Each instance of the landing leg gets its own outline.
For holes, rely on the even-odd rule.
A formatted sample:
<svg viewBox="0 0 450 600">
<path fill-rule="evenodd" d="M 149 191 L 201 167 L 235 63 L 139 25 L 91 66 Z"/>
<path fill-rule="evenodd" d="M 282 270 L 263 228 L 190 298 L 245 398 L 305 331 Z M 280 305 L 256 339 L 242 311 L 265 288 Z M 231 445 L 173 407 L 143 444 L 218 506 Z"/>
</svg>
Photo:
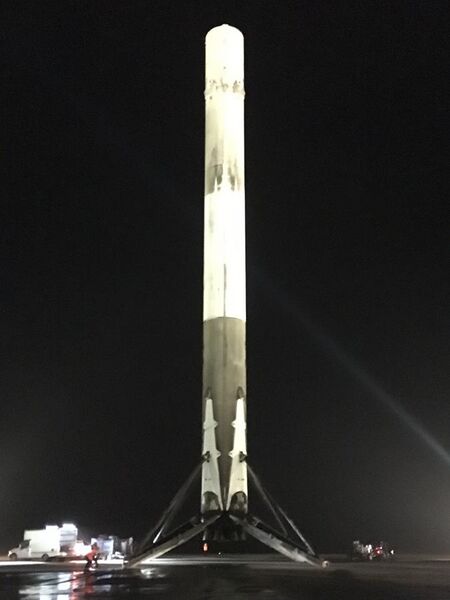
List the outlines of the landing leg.
<svg viewBox="0 0 450 600">
<path fill-rule="evenodd" d="M 154 545 L 146 551 L 130 560 L 127 566 L 133 568 L 138 568 L 149 563 L 153 560 L 159 557 L 190 540 L 200 534 L 217 519 L 221 516 L 217 514 L 207 519 L 203 519 L 193 523 L 190 522 L 177 530 L 166 540 Z"/>
<path fill-rule="evenodd" d="M 249 515 L 245 519 L 241 519 L 231 515 L 231 519 L 241 526 L 245 532 L 265 545 L 269 547 L 297 562 L 304 562 L 312 566 L 319 567 L 323 566 L 322 561 L 317 556 L 307 553 L 293 542 L 283 536 L 271 531 L 261 522 Z"/>
</svg>

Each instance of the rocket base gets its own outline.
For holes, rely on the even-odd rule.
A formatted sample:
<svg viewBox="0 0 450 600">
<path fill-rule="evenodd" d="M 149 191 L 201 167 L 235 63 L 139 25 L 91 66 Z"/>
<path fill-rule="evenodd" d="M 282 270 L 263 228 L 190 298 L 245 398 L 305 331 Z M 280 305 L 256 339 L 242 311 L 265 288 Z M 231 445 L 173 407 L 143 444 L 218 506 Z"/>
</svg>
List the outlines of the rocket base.
<svg viewBox="0 0 450 600">
<path fill-rule="evenodd" d="M 323 567 L 323 563 L 291 519 L 286 514 L 273 500 L 264 488 L 255 474 L 249 467 L 250 479 L 275 518 L 278 526 L 272 527 L 250 513 L 241 514 L 224 511 L 196 515 L 187 522 L 165 534 L 176 513 L 180 510 L 189 489 L 200 473 L 198 466 L 176 495 L 158 523 L 145 538 L 139 550 L 127 564 L 127 568 L 140 568 L 150 563 L 157 558 L 201 535 L 204 542 L 217 541 L 227 541 L 241 542 L 250 537 L 297 562 L 302 562 L 315 567 Z"/>
</svg>

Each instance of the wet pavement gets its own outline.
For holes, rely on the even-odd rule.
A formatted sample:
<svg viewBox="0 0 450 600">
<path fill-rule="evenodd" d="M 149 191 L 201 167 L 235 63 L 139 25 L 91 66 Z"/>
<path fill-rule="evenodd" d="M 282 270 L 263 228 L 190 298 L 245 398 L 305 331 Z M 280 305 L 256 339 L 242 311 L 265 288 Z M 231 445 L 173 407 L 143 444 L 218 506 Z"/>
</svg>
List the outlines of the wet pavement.
<svg viewBox="0 0 450 600">
<path fill-rule="evenodd" d="M 84 573 L 80 564 L 65 564 L 61 565 L 41 563 L 0 565 L 0 600 L 78 600 L 84 598 L 137 599 L 142 598 L 188 600 L 239 600 L 243 599 L 284 600 L 450 600 L 450 560 L 403 560 L 379 563 L 335 563 L 325 569 L 314 569 L 276 557 L 265 556 L 245 561 L 239 557 L 214 559 L 192 558 L 157 559 L 151 566 L 142 570 L 127 570 L 118 565 L 103 565 L 95 572 Z"/>
</svg>

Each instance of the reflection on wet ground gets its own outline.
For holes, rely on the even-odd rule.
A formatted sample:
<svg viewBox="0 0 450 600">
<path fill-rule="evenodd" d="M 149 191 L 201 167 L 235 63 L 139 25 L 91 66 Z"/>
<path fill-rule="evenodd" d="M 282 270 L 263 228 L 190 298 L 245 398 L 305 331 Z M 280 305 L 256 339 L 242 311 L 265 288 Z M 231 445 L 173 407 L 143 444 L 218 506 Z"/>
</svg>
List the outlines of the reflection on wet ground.
<svg viewBox="0 0 450 600">
<path fill-rule="evenodd" d="M 113 569 L 100 569 L 96 572 L 85 573 L 79 569 L 79 565 L 37 565 L 0 567 L 0 600 L 79 600 L 83 598 L 129 599 L 149 597 L 154 599 L 217 600 L 265 599 L 274 600 L 353 600 L 450 600 L 450 561 L 404 561 L 392 563 L 337 563 L 326 569 L 314 569 L 279 559 L 266 558 L 243 563 L 235 558 L 206 562 L 201 559 L 167 559 L 141 570 Z"/>
</svg>

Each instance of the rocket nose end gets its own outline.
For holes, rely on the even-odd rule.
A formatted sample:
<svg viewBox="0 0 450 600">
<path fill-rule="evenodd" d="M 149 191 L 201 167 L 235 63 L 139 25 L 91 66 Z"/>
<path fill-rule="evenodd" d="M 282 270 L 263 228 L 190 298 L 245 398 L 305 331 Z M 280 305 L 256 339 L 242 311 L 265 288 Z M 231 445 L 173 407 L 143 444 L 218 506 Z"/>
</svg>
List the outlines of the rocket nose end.
<svg viewBox="0 0 450 600">
<path fill-rule="evenodd" d="M 233 26 L 227 24 L 224 24 L 214 27 L 208 31 L 205 38 L 206 42 L 213 38 L 220 38 L 222 41 L 235 39 L 236 40 L 243 40 L 243 35 L 241 31 L 237 28 Z"/>
<path fill-rule="evenodd" d="M 220 26 L 215 27 L 208 32 L 205 39 L 206 63 L 206 80 L 221 81 L 232 86 L 235 81 L 242 81 L 244 76 L 244 38 L 242 33 L 236 28 L 225 24 Z"/>
</svg>

